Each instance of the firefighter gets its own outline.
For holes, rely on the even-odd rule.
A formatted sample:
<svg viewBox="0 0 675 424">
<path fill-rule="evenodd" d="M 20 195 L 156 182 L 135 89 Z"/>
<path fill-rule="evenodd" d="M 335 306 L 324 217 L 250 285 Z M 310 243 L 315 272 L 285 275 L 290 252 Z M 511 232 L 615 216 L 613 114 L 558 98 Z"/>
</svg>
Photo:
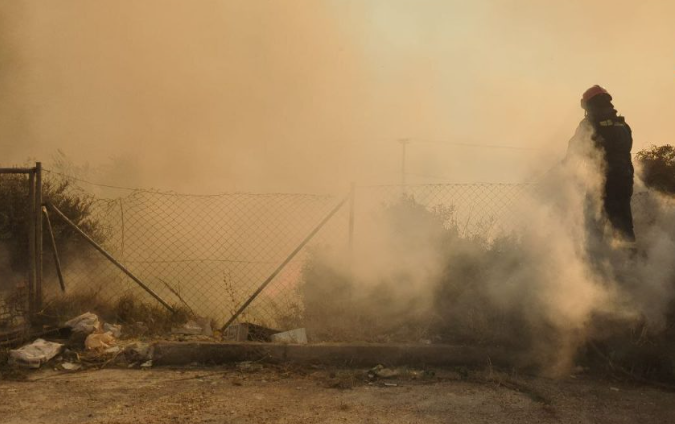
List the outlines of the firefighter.
<svg viewBox="0 0 675 424">
<path fill-rule="evenodd" d="M 602 210 L 616 237 L 622 242 L 632 244 L 635 240 L 631 207 L 631 199 L 633 192 L 634 169 L 631 161 L 632 138 L 632 132 L 624 117 L 618 115 L 612 103 L 612 96 L 602 86 L 596 85 L 583 92 L 581 106 L 585 111 L 585 117 L 581 122 L 575 136 L 570 142 L 568 156 L 580 151 L 592 151 L 598 154 L 603 180 L 600 196 Z"/>
</svg>

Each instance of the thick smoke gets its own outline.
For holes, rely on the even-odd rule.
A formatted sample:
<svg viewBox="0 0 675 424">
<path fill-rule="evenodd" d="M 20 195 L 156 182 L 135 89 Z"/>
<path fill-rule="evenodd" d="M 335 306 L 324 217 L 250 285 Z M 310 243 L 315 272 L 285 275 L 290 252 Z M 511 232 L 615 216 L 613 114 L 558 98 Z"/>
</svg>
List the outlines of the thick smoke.
<svg viewBox="0 0 675 424">
<path fill-rule="evenodd" d="M 235 191 L 344 191 L 351 180 L 361 183 L 399 181 L 399 138 L 442 143 L 411 143 L 408 152 L 408 182 L 451 181 L 520 181 L 538 164 L 548 165 L 562 154 L 564 143 L 579 114 L 577 93 L 597 82 L 611 89 L 635 130 L 636 147 L 673 142 L 665 125 L 673 115 L 673 4 L 649 0 L 621 8 L 615 1 L 573 1 L 550 4 L 539 1 L 458 2 L 354 1 L 329 2 L 223 1 L 188 2 L 175 0 L 34 2 L 18 0 L 0 2 L 0 133 L 4 166 L 41 158 L 50 169 L 59 164 L 58 148 L 78 164 L 76 175 L 117 186 L 152 187 L 195 193 Z M 548 173 L 516 212 L 523 222 L 510 236 L 468 237 L 445 210 L 432 215 L 408 201 L 361 225 L 351 265 L 344 257 L 324 259 L 321 290 L 346 303 L 333 317 L 350 315 L 376 327 L 369 338 L 384 334 L 388 323 L 403 331 L 390 337 L 427 339 L 435 332 L 482 341 L 515 339 L 555 373 L 565 369 L 600 314 L 628 319 L 643 317 L 658 328 L 671 300 L 673 271 L 670 258 L 675 238 L 672 201 L 653 193 L 640 194 L 635 210 L 639 254 L 633 259 L 613 243 L 597 246 L 587 236 L 587 216 L 599 214 L 598 202 L 588 204 L 587 192 L 598 192 L 602 182 L 598 164 L 565 164 Z M 443 141 L 540 148 L 549 156 L 542 160 L 520 150 L 476 150 L 443 145 Z M 330 276 L 344 284 L 332 293 Z"/>
<path fill-rule="evenodd" d="M 638 243 L 636 253 L 617 240 L 608 224 L 598 230 L 592 223 L 605 223 L 600 198 L 603 182 L 603 163 L 600 154 L 592 148 L 590 128 L 582 128 L 576 135 L 587 150 L 574 152 L 528 190 L 526 195 L 515 207 L 520 221 L 502 233 L 463 233 L 451 207 L 428 209 L 405 195 L 359 227 L 351 275 L 344 274 L 349 264 L 330 255 L 314 259 L 320 264 L 305 275 L 305 293 L 309 323 L 320 336 L 330 339 L 362 338 L 373 341 L 417 341 L 428 339 L 444 342 L 471 342 L 503 346 L 521 354 L 522 365 L 534 365 L 547 375 L 558 376 L 569 372 L 580 349 L 590 340 L 602 340 L 639 323 L 654 334 L 662 330 L 674 294 L 675 266 L 669 258 L 675 244 L 674 201 L 636 185 L 638 189 L 633 202 Z M 326 306 L 321 300 L 329 299 L 343 306 Z M 343 327 L 334 322 L 344 320 Z"/>
<path fill-rule="evenodd" d="M 386 183 L 397 181 L 400 159 L 399 137 L 440 143 L 414 143 L 409 146 L 409 183 L 472 181 L 519 182 L 526 176 L 534 155 L 526 150 L 476 149 L 442 144 L 448 142 L 522 146 L 547 151 L 546 166 L 564 151 L 564 141 L 578 119 L 578 95 L 586 87 L 600 82 L 613 92 L 636 131 L 636 147 L 671 142 L 662 124 L 673 115 L 672 57 L 675 39 L 670 21 L 675 6 L 659 1 L 646 1 L 623 8 L 608 0 L 559 2 L 553 5 L 530 0 L 485 2 L 428 1 L 421 5 L 405 0 L 294 2 L 229 0 L 194 2 L 173 0 L 40 2 L 17 0 L 0 2 L 0 86 L 0 132 L 4 164 L 24 163 L 29 157 L 48 162 L 58 148 L 79 164 L 90 163 L 93 168 L 121 163 L 128 172 L 102 172 L 96 180 L 116 185 L 149 187 L 195 193 L 210 193 L 236 190 L 271 191 L 346 191 L 349 182 Z M 596 19 L 611 8 L 614 19 Z"/>
</svg>

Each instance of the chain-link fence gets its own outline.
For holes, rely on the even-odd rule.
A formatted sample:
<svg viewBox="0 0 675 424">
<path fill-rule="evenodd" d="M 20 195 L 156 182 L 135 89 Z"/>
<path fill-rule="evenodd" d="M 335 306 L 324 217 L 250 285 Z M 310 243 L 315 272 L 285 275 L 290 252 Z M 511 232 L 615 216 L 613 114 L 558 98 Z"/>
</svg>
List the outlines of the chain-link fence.
<svg viewBox="0 0 675 424">
<path fill-rule="evenodd" d="M 90 197 L 89 186 L 73 183 L 69 189 L 70 195 L 84 199 L 79 224 L 117 260 L 167 303 L 192 310 L 195 314 L 212 318 L 220 325 L 228 321 L 340 201 L 340 197 L 303 194 L 270 194 L 236 193 L 213 195 L 189 195 L 138 190 L 110 199 Z M 239 320 L 277 328 L 286 328 L 298 322 L 305 306 L 299 286 L 302 282 L 304 267 L 313 251 L 320 246 L 347 253 L 352 245 L 369 236 L 369 230 L 383 209 L 406 198 L 428 210 L 438 211 L 464 237 L 478 236 L 488 240 L 516 229 L 524 224 L 518 210 L 534 186 L 511 184 L 437 184 L 413 186 L 361 186 L 353 191 L 350 199 L 281 271 L 244 311 Z M 154 302 L 146 291 L 80 237 L 62 237 L 69 229 L 53 217 L 57 239 L 66 240 L 57 245 L 63 259 L 65 282 L 68 294 L 93 293 L 100 301 L 112 303 L 129 296 Z M 45 297 L 54 298 L 60 296 L 50 257 L 45 257 Z"/>
<path fill-rule="evenodd" d="M 197 314 L 213 318 L 220 324 L 226 322 L 334 207 L 340 201 L 340 197 L 302 194 L 268 194 L 236 193 L 204 196 L 142 191 L 134 191 L 112 199 L 91 198 L 87 186 L 74 184 L 70 189 L 71 196 L 89 198 L 89 206 L 79 222 L 111 255 L 168 303 L 189 308 Z M 240 320 L 276 327 L 284 327 L 302 314 L 303 300 L 297 290 L 308 255 L 319 246 L 346 252 L 351 244 L 366 236 L 369 220 L 377 219 L 379 210 L 400 200 L 404 196 L 428 208 L 443 207 L 451 211 L 452 223 L 464 232 L 485 234 L 503 230 L 517 219 L 513 207 L 525 193 L 527 186 L 482 184 L 448 185 L 415 186 L 372 186 L 356 187 L 350 199 L 272 281 L 243 313 Z M 63 258 L 64 275 L 68 293 L 95 293 L 102 301 L 111 302 L 126 296 L 149 299 L 148 294 L 117 267 L 79 237 L 71 237 L 57 247 Z M 45 259 L 47 296 L 57 296 L 59 288 L 52 270 L 51 258 Z M 57 234 L 69 230 L 61 225 L 58 217 L 52 217 Z"/>
<path fill-rule="evenodd" d="M 237 193 L 205 196 L 136 191 L 114 199 L 93 199 L 83 220 L 92 238 L 100 243 L 104 249 L 167 303 L 189 309 L 198 315 L 210 317 L 222 325 L 241 306 L 335 206 L 339 199 L 329 196 L 301 194 L 267 194 Z M 95 293 L 99 301 L 114 302 L 124 297 L 152 300 L 142 288 L 91 246 L 81 242 L 81 238 L 71 237 L 58 246 L 64 271 L 64 278 L 68 293 Z M 277 327 L 298 312 L 301 306 L 295 290 L 308 249 L 302 249 L 242 314 L 241 320 Z M 348 238 L 348 217 L 344 209 L 332 218 L 312 240 L 312 245 L 327 243 L 345 246 Z M 46 296 L 58 296 L 59 289 L 53 273 L 47 272 Z M 60 217 L 52 215 L 52 222 L 57 225 Z M 86 191 L 73 195 L 87 197 Z M 50 270 L 51 264 L 45 263 L 45 268 Z"/>
<path fill-rule="evenodd" d="M 456 227 L 462 237 L 481 236 L 489 239 L 501 233 L 512 231 L 523 219 L 518 213 L 518 205 L 530 194 L 535 186 L 528 184 L 502 184 L 470 183 L 468 184 L 433 184 L 400 186 L 396 185 L 364 186 L 357 189 L 355 203 L 358 216 L 362 225 L 368 225 L 367 220 L 377 218 L 377 212 L 396 203 L 402 198 L 406 198 L 430 210 L 435 210 L 440 213 L 445 212 L 446 224 Z"/>
</svg>

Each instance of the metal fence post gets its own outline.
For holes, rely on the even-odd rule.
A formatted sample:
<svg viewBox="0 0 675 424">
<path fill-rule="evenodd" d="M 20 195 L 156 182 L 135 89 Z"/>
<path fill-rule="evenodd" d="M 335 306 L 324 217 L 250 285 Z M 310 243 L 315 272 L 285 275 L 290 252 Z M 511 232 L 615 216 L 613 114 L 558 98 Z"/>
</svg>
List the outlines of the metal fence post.
<svg viewBox="0 0 675 424">
<path fill-rule="evenodd" d="M 36 272 L 35 287 L 35 303 L 36 311 L 41 310 L 43 298 L 42 288 L 43 272 L 43 228 L 42 211 L 43 195 L 42 172 L 42 167 L 41 162 L 37 162 L 35 170 L 36 179 L 35 182 L 35 212 L 33 216 L 35 221 L 36 241 L 36 263 L 35 268 Z"/>
<path fill-rule="evenodd" d="M 356 186 L 353 181 L 350 186 L 349 203 L 349 226 L 348 241 L 349 259 L 351 264 L 353 254 L 354 234 L 355 210 L 355 190 Z"/>
<path fill-rule="evenodd" d="M 28 216 L 28 233 L 29 267 L 28 298 L 29 318 L 32 322 L 34 318 L 35 310 L 35 292 L 36 270 L 36 231 L 35 226 L 36 222 L 35 215 L 35 170 L 33 169 L 29 173 Z"/>
</svg>

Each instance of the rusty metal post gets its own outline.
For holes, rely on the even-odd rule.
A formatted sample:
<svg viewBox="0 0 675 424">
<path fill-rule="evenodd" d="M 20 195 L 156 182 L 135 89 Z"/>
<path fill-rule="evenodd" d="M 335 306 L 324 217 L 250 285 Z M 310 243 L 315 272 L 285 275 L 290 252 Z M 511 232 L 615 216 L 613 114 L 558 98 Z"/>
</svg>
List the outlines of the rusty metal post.
<svg viewBox="0 0 675 424">
<path fill-rule="evenodd" d="M 66 292 L 64 278 L 62 273 L 62 269 L 53 230 L 47 209 L 44 205 L 42 210 L 47 226 L 47 230 L 49 234 L 53 253 L 53 257 L 61 289 L 64 294 Z"/>
<path fill-rule="evenodd" d="M 28 231 L 28 257 L 29 271 L 28 282 L 28 300 L 29 316 L 32 321 L 36 312 L 35 303 L 36 262 L 36 231 L 35 226 L 36 222 L 35 215 L 35 211 L 36 207 L 35 202 L 35 171 L 33 168 L 29 174 L 28 215 L 27 213 Z"/>
<path fill-rule="evenodd" d="M 95 241 L 91 238 L 74 223 L 70 219 L 51 203 L 47 203 L 47 207 L 57 214 L 67 224 L 119 269 L 130 278 L 167 309 L 175 314 L 175 310 L 155 292 L 117 260 Z"/>
<path fill-rule="evenodd" d="M 42 309 L 43 295 L 42 288 L 43 284 L 43 230 L 42 211 L 43 195 L 42 172 L 42 163 L 37 161 L 35 171 L 36 178 L 35 183 L 35 213 L 34 213 L 36 237 L 36 263 L 35 267 L 36 271 L 35 299 L 36 309 L 38 311 Z"/>
</svg>

